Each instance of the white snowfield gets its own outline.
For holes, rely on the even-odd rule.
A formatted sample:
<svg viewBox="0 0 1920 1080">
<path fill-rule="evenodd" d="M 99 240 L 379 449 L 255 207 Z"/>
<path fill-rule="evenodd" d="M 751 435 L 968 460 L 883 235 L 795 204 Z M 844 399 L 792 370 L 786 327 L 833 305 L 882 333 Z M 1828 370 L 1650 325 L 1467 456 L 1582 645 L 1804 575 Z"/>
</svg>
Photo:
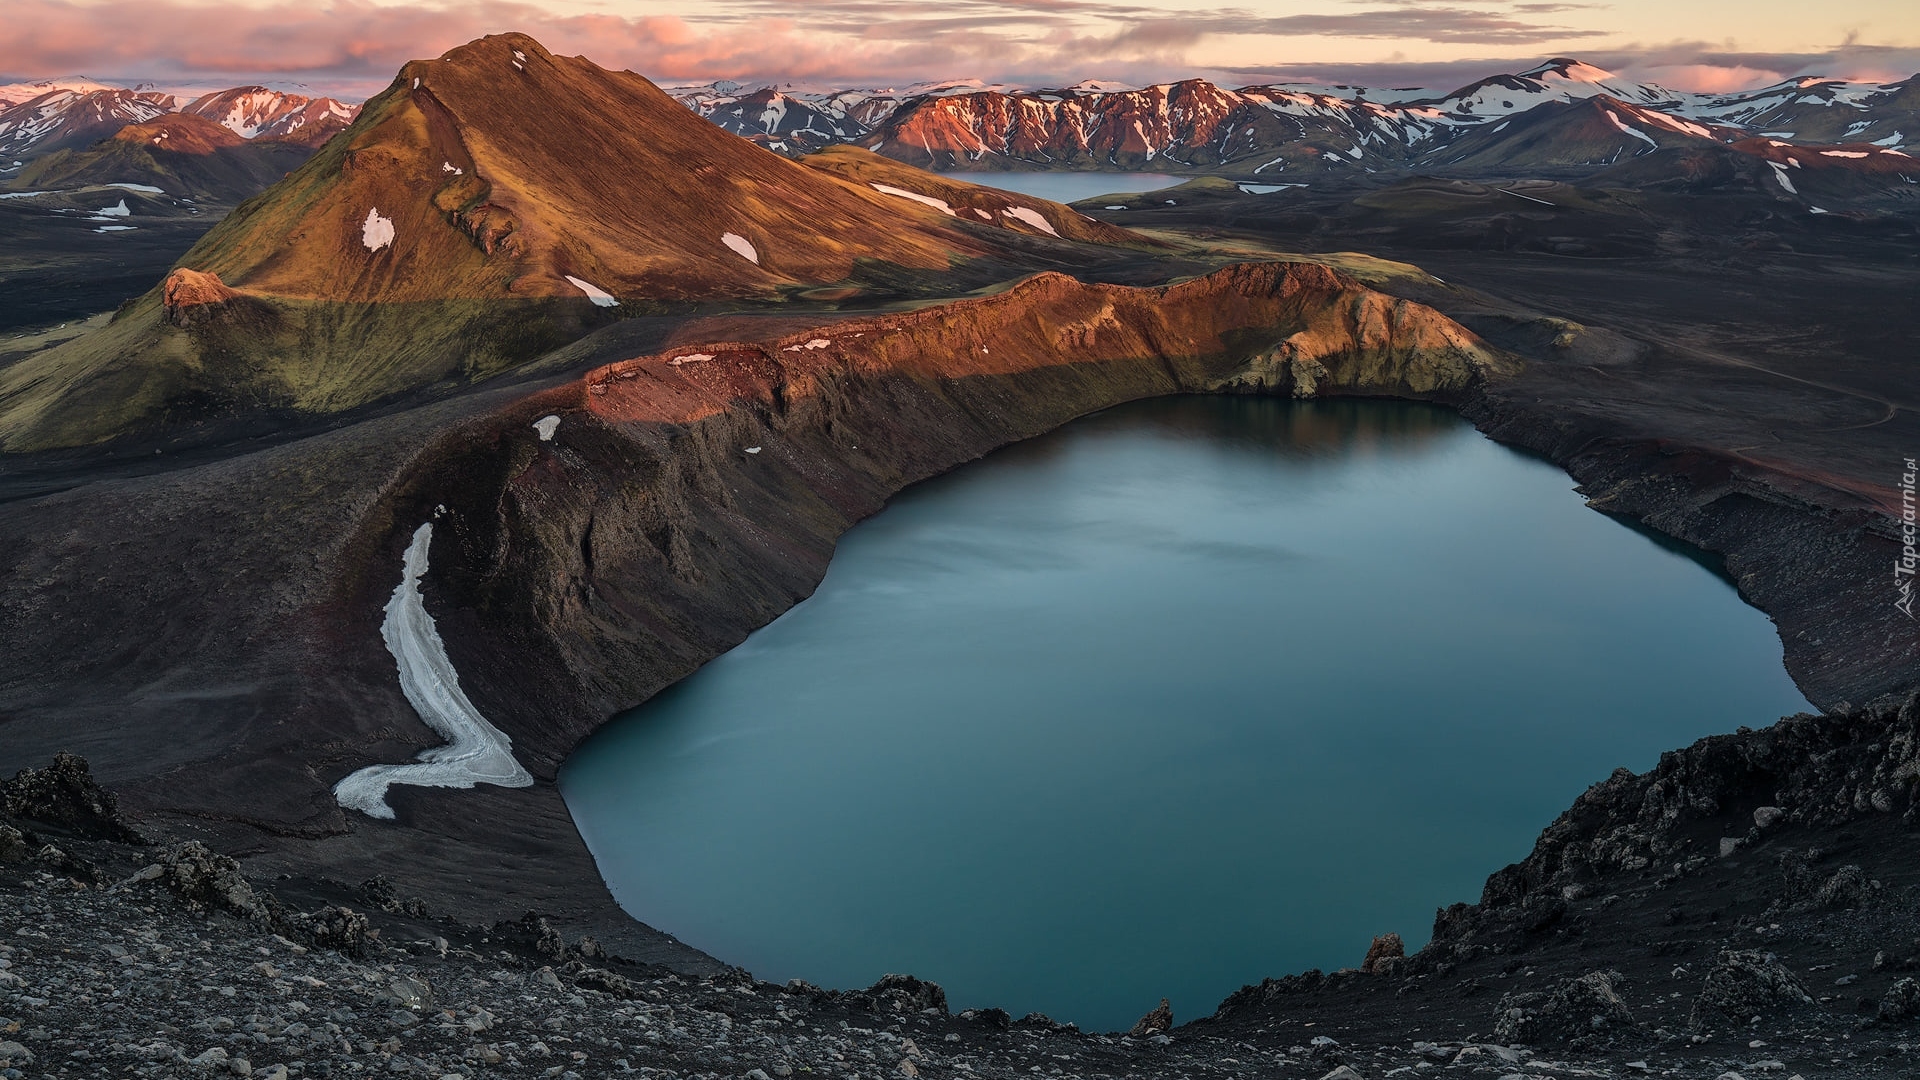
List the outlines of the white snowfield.
<svg viewBox="0 0 1920 1080">
<path fill-rule="evenodd" d="M 538 420 L 532 425 L 537 432 L 541 441 L 551 441 L 556 433 L 561 421 L 559 415 L 548 415 Z"/>
<path fill-rule="evenodd" d="M 1059 235 L 1048 220 L 1034 209 L 1026 207 L 1009 207 L 1001 211 L 1003 215 L 1021 221 L 1030 226 L 1056 237 Z"/>
<path fill-rule="evenodd" d="M 604 307 L 618 306 L 618 300 L 602 289 L 582 279 L 567 274 L 566 280 L 583 291 L 595 306 Z"/>
<path fill-rule="evenodd" d="M 881 193 L 906 199 L 926 205 L 950 216 L 956 216 L 952 208 L 946 201 L 897 187 L 878 183 L 870 183 L 871 187 Z"/>
<path fill-rule="evenodd" d="M 1602 109 L 1604 113 L 1619 131 L 1647 143 L 1652 149 L 1658 149 L 1658 143 L 1652 138 L 1640 130 L 1629 125 L 1617 114 L 1611 110 Z"/>
<path fill-rule="evenodd" d="M 720 239 L 729 248 L 744 258 L 758 265 L 760 260 L 754 245 L 744 237 L 732 232 L 725 232 Z"/>
<path fill-rule="evenodd" d="M 114 206 L 103 208 L 96 212 L 99 217 L 129 217 L 131 212 L 124 197 Z"/>
<path fill-rule="evenodd" d="M 670 366 L 681 366 L 688 363 L 697 363 L 710 361 L 714 359 L 714 354 L 706 353 L 692 353 L 674 357 L 668 361 Z"/>
<path fill-rule="evenodd" d="M 412 764 L 366 766 L 344 778 L 332 789 L 340 806 L 390 821 L 396 815 L 385 799 L 388 786 L 395 784 L 466 789 L 483 782 L 505 787 L 530 787 L 534 779 L 512 754 L 510 739 L 481 716 L 459 687 L 458 679 L 432 618 L 425 610 L 418 582 L 427 570 L 432 526 L 431 521 L 418 527 L 405 554 L 403 578 L 386 607 L 381 634 L 396 661 L 402 691 L 421 719 L 448 743 L 422 751 Z"/>
<path fill-rule="evenodd" d="M 105 186 L 151 194 L 166 194 L 161 188 L 148 185 L 126 182 L 117 182 Z"/>
<path fill-rule="evenodd" d="M 362 226 L 362 238 L 364 246 L 372 253 L 392 244 L 395 234 L 394 226 L 391 219 L 380 215 L 376 208 L 370 208 L 369 213 Z"/>
</svg>

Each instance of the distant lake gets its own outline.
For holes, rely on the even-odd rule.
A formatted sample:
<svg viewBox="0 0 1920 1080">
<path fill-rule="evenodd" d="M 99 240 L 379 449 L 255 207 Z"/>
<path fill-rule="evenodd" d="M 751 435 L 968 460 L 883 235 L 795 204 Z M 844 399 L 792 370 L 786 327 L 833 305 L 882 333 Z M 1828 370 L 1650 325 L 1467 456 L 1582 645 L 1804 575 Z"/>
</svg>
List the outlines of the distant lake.
<svg viewBox="0 0 1920 1080">
<path fill-rule="evenodd" d="M 1149 192 L 1180 184 L 1191 178 L 1154 173 L 1085 172 L 957 172 L 947 174 L 960 181 L 1016 192 L 1063 203 L 1069 203 L 1105 194 Z"/>
<path fill-rule="evenodd" d="M 854 988 L 899 971 L 944 984 L 955 1008 L 994 1005 L 1110 1030 L 1127 1027 L 1166 995 L 1179 1021 L 1206 1014 L 1241 984 L 1305 969 L 1358 966 L 1373 935 L 1394 930 L 1419 947 L 1440 905 L 1477 899 L 1487 874 L 1526 855 L 1538 834 L 1577 794 L 1621 765 L 1644 771 L 1667 748 L 1809 708 L 1785 674 L 1775 629 L 1705 564 L 1586 507 L 1562 471 L 1489 442 L 1451 412 L 1410 403 L 1182 397 L 1135 403 L 1092 416 L 912 488 L 846 535 L 818 592 L 735 649 L 592 738 L 562 771 L 563 792 L 616 897 L 634 915 L 763 978 Z"/>
</svg>

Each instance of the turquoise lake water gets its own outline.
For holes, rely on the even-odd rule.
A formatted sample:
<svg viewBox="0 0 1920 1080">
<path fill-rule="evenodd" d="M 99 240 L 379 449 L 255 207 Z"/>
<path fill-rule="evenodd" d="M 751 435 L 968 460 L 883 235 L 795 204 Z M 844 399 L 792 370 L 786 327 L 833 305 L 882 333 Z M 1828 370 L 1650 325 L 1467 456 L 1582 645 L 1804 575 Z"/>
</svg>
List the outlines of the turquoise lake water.
<svg viewBox="0 0 1920 1080">
<path fill-rule="evenodd" d="M 1305 969 L 1358 966 L 1372 936 L 1390 930 L 1423 944 L 1438 906 L 1477 898 L 1488 873 L 1526 855 L 1539 831 L 1583 789 L 1621 765 L 1643 771 L 1667 748 L 1809 708 L 1785 674 L 1773 626 L 1706 565 L 1586 507 L 1562 471 L 1489 442 L 1450 412 L 1408 403 L 1175 397 L 1114 408 L 912 488 L 846 535 L 817 594 L 687 680 L 605 727 L 565 767 L 562 790 L 616 897 L 636 916 L 763 978 L 852 988 L 901 971 L 944 984 L 955 1007 L 997 1005 L 1111 1031 L 1169 997 L 1178 1021 L 1206 1014 L 1241 984 Z"/>
<path fill-rule="evenodd" d="M 959 172 L 950 174 L 956 180 L 1020 193 L 1064 203 L 1069 203 L 1105 194 L 1150 192 L 1182 183 L 1188 178 L 1154 173 L 1074 172 Z"/>
</svg>

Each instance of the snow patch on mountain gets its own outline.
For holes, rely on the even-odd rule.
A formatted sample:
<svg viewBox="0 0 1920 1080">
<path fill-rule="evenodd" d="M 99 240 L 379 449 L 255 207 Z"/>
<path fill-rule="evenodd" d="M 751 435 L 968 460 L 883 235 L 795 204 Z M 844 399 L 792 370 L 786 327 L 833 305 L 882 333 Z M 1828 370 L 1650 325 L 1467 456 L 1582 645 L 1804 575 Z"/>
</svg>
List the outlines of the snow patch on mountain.
<svg viewBox="0 0 1920 1080">
<path fill-rule="evenodd" d="M 580 278 L 570 275 L 566 275 L 566 280 L 584 293 L 595 306 L 604 308 L 618 306 L 617 299 L 604 290 Z"/>
<path fill-rule="evenodd" d="M 376 252 L 383 248 L 391 245 L 395 236 L 394 224 L 390 218 L 380 215 L 377 208 L 371 208 L 362 226 L 362 243 L 371 252 Z"/>
<path fill-rule="evenodd" d="M 957 216 L 949 204 L 942 200 L 896 187 L 875 182 L 869 184 L 873 189 L 882 193 L 918 202 L 938 210 L 950 216 Z"/>
<path fill-rule="evenodd" d="M 755 246 L 744 237 L 732 232 L 725 232 L 720 238 L 722 243 L 740 256 L 757 265 L 761 262 Z"/>
<path fill-rule="evenodd" d="M 1050 222 L 1036 210 L 1026 207 L 1009 207 L 1001 211 L 1002 215 L 1018 220 L 1034 228 L 1056 237 L 1059 235 Z"/>
<path fill-rule="evenodd" d="M 422 751 L 411 764 L 369 766 L 356 771 L 336 784 L 333 791 L 340 806 L 390 821 L 395 815 L 385 797 L 392 784 L 468 789 L 481 782 L 512 788 L 532 786 L 533 777 L 513 756 L 510 738 L 485 719 L 465 696 L 432 616 L 426 611 L 419 583 L 428 568 L 432 522 L 418 527 L 403 557 L 403 578 L 386 606 L 380 633 L 396 663 L 401 691 L 422 721 L 448 742 Z"/>
<path fill-rule="evenodd" d="M 1653 138 L 1636 128 L 1629 125 L 1616 113 L 1609 109 L 1603 109 L 1602 111 L 1617 129 L 1623 133 L 1638 139 L 1648 144 L 1650 148 L 1658 149 L 1658 144 Z"/>
</svg>

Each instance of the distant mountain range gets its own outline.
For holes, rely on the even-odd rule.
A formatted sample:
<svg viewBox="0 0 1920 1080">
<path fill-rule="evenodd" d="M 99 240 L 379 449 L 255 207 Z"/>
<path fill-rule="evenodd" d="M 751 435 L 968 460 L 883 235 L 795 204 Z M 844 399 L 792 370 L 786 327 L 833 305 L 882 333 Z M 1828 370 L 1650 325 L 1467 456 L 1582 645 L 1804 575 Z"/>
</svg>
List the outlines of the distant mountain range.
<svg viewBox="0 0 1920 1080">
<path fill-rule="evenodd" d="M 1686 93 L 1629 81 L 1576 59 L 1556 58 L 1523 73 L 1493 75 L 1446 94 L 1420 90 L 1278 84 L 1227 89 L 1200 79 L 1136 88 L 1084 83 L 1059 89 L 1011 89 L 961 83 L 893 90 L 800 91 L 722 83 L 668 89 L 685 105 L 724 128 L 782 153 L 799 154 L 837 143 L 850 143 L 919 167 L 940 170 L 1131 169 L 1270 177 L 1283 172 L 1366 171 L 1459 164 L 1495 165 L 1503 147 L 1517 151 L 1510 163 L 1549 167 L 1609 164 L 1666 146 L 1705 140 L 1734 146 L 1751 139 L 1849 146 L 1868 156 L 1904 157 L 1907 146 L 1920 147 L 1920 78 L 1880 85 L 1807 77 L 1730 95 Z M 1487 138 L 1490 133 L 1529 129 L 1549 116 L 1600 123 L 1550 145 Z M 1598 102 L 1584 112 L 1565 109 L 1575 102 Z"/>
<path fill-rule="evenodd" d="M 1696 181 L 1700 176 L 1742 174 L 1768 180 L 1767 163 L 1780 168 L 1783 192 L 1805 168 L 1832 175 L 1813 182 L 1823 198 L 1920 177 L 1920 77 L 1882 85 L 1808 77 L 1726 95 L 1687 93 L 1625 79 L 1578 60 L 1558 58 L 1521 73 L 1492 75 L 1445 94 L 1419 89 L 1277 84 L 1227 89 L 1199 79 L 1134 88 L 1089 81 L 1057 89 L 1024 89 L 965 80 L 892 89 L 784 89 L 724 83 L 666 88 L 669 95 L 696 114 L 767 149 L 798 158 L 838 144 L 868 149 L 904 164 L 937 171 L 1134 170 L 1227 177 L 1262 183 L 1295 183 L 1413 172 L 1473 177 L 1516 173 L 1575 176 L 1648 158 L 1637 182 Z M 250 85 L 184 99 L 149 86 L 119 87 L 74 79 L 0 87 L 0 183 L 22 191 L 130 181 L 209 201 L 235 203 L 283 175 L 358 116 L 361 106 Z"/>
<path fill-rule="evenodd" d="M 175 113 L 208 119 L 242 138 L 285 142 L 314 148 L 351 123 L 360 106 L 325 97 L 315 98 L 277 91 L 261 86 L 246 86 L 205 94 L 189 99 L 148 86 L 115 87 L 82 78 L 0 86 L 0 164 L 10 169 L 61 150 L 84 148 L 114 136 L 129 125 L 143 124 Z"/>
</svg>

